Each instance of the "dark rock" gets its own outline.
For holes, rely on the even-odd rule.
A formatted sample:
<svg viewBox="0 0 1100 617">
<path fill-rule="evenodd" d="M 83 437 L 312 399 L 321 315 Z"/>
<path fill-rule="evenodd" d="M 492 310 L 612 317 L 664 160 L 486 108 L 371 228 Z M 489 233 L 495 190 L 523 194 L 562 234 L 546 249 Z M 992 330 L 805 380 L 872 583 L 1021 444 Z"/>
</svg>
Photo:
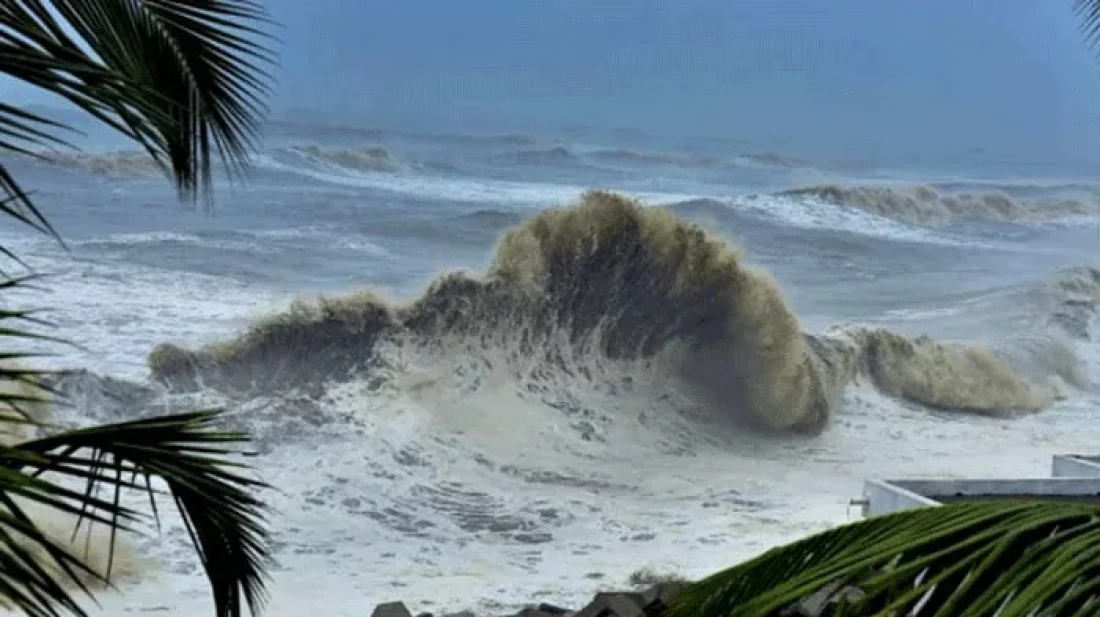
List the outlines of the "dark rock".
<svg viewBox="0 0 1100 617">
<path fill-rule="evenodd" d="M 397 601 L 377 605 L 373 612 L 371 617 L 413 617 L 411 613 L 403 602 Z"/>
<path fill-rule="evenodd" d="M 643 598 L 642 607 L 648 617 L 661 617 L 675 601 L 682 591 L 688 587 L 689 583 L 682 581 L 669 581 L 653 585 L 642 594 Z"/>
<path fill-rule="evenodd" d="M 540 604 L 536 606 L 528 606 L 516 613 L 515 617 L 560 617 L 569 613 L 567 610 L 548 604 Z"/>
<path fill-rule="evenodd" d="M 417 615 L 417 617 L 434 617 L 433 613 L 428 612 L 424 612 Z"/>
<path fill-rule="evenodd" d="M 630 592 L 622 593 L 613 593 L 598 593 L 590 604 L 575 613 L 574 617 L 643 617 L 645 613 L 642 607 L 645 601 L 643 594 Z"/>
</svg>

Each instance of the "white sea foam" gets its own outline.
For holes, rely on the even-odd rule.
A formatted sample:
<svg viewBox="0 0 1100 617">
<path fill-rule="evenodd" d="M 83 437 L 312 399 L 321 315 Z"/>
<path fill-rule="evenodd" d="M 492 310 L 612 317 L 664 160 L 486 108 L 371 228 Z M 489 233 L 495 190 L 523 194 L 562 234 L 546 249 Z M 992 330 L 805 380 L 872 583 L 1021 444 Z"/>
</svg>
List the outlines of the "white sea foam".
<svg viewBox="0 0 1100 617">
<path fill-rule="evenodd" d="M 65 337 L 86 349 L 56 348 L 63 358 L 55 361 L 114 374 L 142 377 L 146 371 L 143 358 L 148 351 L 151 334 L 183 341 L 207 340 L 238 325 L 267 301 L 273 304 L 284 297 L 230 278 L 160 269 L 111 260 L 75 260 L 63 253 L 57 245 L 45 238 L 7 235 L 0 240 L 5 247 L 13 249 L 32 267 L 47 276 L 36 285 L 42 290 L 18 289 L 5 293 L 4 303 L 22 308 L 47 308 L 51 319 Z M 159 234 L 163 237 L 177 237 L 173 234 Z"/>
<path fill-rule="evenodd" d="M 975 245 L 975 241 L 971 239 L 965 241 L 937 231 L 919 227 L 852 208 L 834 207 L 822 208 L 813 200 L 795 199 L 779 196 L 758 196 L 734 198 L 730 200 L 731 207 L 781 222 L 794 227 L 809 229 L 834 229 L 904 241 L 954 245 Z"/>
<path fill-rule="evenodd" d="M 857 389 L 846 395 L 839 424 L 813 441 L 760 442 L 729 433 L 725 427 L 701 424 L 677 436 L 694 447 L 694 457 L 665 453 L 653 446 L 667 439 L 666 427 L 647 426 L 644 409 L 618 409 L 608 444 L 576 444 L 541 411 L 503 394 L 441 400 L 394 399 L 386 402 L 357 392 L 353 383 L 333 394 L 332 409 L 368 418 L 358 434 L 342 440 L 327 431 L 281 447 L 263 462 L 263 476 L 287 494 L 276 499 L 280 548 L 269 616 L 290 617 L 317 613 L 352 617 L 385 600 L 404 599 L 414 611 L 443 611 L 469 607 L 488 615 L 533 600 L 577 606 L 596 589 L 624 586 L 631 572 L 643 567 L 698 577 L 775 545 L 856 517 L 847 500 L 859 495 L 863 478 L 889 476 L 1041 476 L 1052 453 L 1087 450 L 1099 436 L 1088 410 L 1097 399 L 1072 402 L 1041 416 L 1015 421 L 933 416 L 925 409 L 902 407 L 872 390 Z M 190 560 L 171 521 L 166 544 L 155 549 L 168 571 L 155 584 L 124 585 L 122 596 L 101 598 L 105 615 L 118 610 L 164 610 L 187 617 L 210 613 L 201 577 L 186 567 Z M 554 512 L 553 540 L 539 544 L 503 541 L 493 533 L 462 531 L 444 508 L 412 507 L 435 494 L 445 501 L 449 494 L 460 499 L 476 495 L 500 514 Z M 529 482 L 488 469 L 484 460 L 521 469 L 550 471 L 591 483 L 589 487 Z M 424 526 L 422 537 L 378 524 L 381 505 Z"/>
<path fill-rule="evenodd" d="M 272 168 L 303 175 L 319 180 L 336 184 L 369 188 L 419 197 L 434 198 L 481 203 L 520 204 L 540 208 L 573 200 L 588 187 L 575 185 L 462 178 L 450 178 L 426 176 L 399 175 L 348 170 L 341 173 L 282 163 L 270 157 L 263 157 L 263 164 Z M 652 203 L 669 204 L 699 197 L 696 195 L 656 192 L 642 192 L 635 195 Z"/>
</svg>

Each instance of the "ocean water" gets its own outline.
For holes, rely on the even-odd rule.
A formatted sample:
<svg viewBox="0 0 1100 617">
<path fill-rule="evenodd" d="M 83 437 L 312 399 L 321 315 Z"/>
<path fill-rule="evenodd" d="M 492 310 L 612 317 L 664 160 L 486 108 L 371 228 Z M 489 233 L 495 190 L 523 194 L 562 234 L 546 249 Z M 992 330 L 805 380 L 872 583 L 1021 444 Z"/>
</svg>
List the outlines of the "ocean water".
<svg viewBox="0 0 1100 617">
<path fill-rule="evenodd" d="M 849 504 L 868 477 L 1045 475 L 1052 453 L 1091 452 L 1100 441 L 1100 259 L 1100 188 L 1075 177 L 1032 177 L 976 167 L 951 170 L 850 168 L 768 154 L 556 140 L 529 136 L 418 135 L 285 124 L 270 134 L 252 177 L 244 185 L 219 184 L 212 215 L 179 207 L 166 181 L 134 153 L 96 153 L 61 158 L 54 164 L 7 159 L 62 234 L 68 249 L 4 221 L 1 240 L 49 278 L 39 288 L 8 295 L 8 304 L 50 307 L 59 334 L 82 345 L 48 362 L 89 372 L 64 384 L 76 405 L 56 410 L 60 422 L 72 426 L 127 418 L 187 405 L 226 405 L 231 425 L 255 435 L 257 473 L 279 490 L 269 495 L 275 544 L 269 616 L 363 616 L 378 602 L 401 599 L 415 611 L 501 614 L 532 601 L 577 606 L 598 589 L 623 588 L 638 570 L 697 577 L 859 515 Z M 117 591 L 97 593 L 98 611 L 162 611 L 184 616 L 210 614 L 205 582 L 179 521 L 169 516 L 162 530 L 134 541 Z M 257 329 L 230 354 L 225 344 L 297 300 L 310 301 L 352 294 L 339 325 L 317 312 L 290 318 L 294 332 Z M 558 219 L 541 211 L 576 203 L 588 187 L 641 199 L 643 209 L 611 197 Z M 180 362 L 148 366 L 153 349 L 171 349 Z M 683 239 L 693 224 L 707 230 L 707 247 Z M 439 275 L 457 269 L 469 274 L 430 288 Z"/>
</svg>

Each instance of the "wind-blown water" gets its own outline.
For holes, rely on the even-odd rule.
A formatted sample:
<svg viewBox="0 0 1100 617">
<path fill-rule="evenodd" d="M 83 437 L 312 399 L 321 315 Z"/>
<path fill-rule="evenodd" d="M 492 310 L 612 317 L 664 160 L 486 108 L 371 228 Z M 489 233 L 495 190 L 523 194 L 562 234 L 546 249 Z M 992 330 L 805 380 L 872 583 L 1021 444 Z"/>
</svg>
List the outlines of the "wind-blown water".
<svg viewBox="0 0 1100 617">
<path fill-rule="evenodd" d="M 1094 187 L 1081 179 L 1012 178 L 967 168 L 948 178 L 917 170 L 838 172 L 839 166 L 782 155 L 567 142 L 522 136 L 417 135 L 298 126 L 271 137 L 249 185 L 222 188 L 214 217 L 179 209 L 155 166 L 136 153 L 65 154 L 52 163 L 10 160 L 69 242 L 69 251 L 10 226 L 3 239 L 36 267 L 54 274 L 45 291 L 14 294 L 8 302 L 53 306 L 63 334 L 88 348 L 66 352 L 64 365 L 90 369 L 61 382 L 77 406 L 55 411 L 62 423 L 78 425 L 197 405 L 226 405 L 229 424 L 253 432 L 261 455 L 253 460 L 264 479 L 278 487 L 272 615 L 362 615 L 376 602 L 399 598 L 434 614 L 464 608 L 492 614 L 529 601 L 575 603 L 598 588 L 622 586 L 640 568 L 695 577 L 853 516 L 847 505 L 866 477 L 1042 475 L 1053 453 L 1090 451 L 1098 441 L 1100 269 L 1096 257 L 1100 218 Z M 163 533 L 135 541 L 132 563 L 152 564 L 99 598 L 106 612 L 127 608 L 198 616 L 210 610 L 201 575 L 178 520 L 169 520 Z"/>
</svg>

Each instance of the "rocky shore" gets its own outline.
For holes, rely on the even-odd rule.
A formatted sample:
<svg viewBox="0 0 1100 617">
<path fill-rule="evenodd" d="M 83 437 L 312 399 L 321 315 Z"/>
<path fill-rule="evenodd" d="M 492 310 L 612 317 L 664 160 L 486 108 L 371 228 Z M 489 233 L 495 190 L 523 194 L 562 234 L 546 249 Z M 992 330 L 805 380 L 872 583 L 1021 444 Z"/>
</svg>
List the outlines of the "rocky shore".
<svg viewBox="0 0 1100 617">
<path fill-rule="evenodd" d="M 668 610 L 676 601 L 681 592 L 693 583 L 676 580 L 657 583 L 643 591 L 602 592 L 596 594 L 591 602 L 577 610 L 544 603 L 528 606 L 511 615 L 493 617 L 668 617 Z M 844 614 L 844 607 L 865 598 L 865 592 L 857 586 L 834 583 L 803 598 L 778 612 L 781 617 L 832 617 L 838 614 Z M 481 617 L 469 611 L 439 614 L 423 613 L 414 616 L 402 601 L 379 604 L 374 610 L 371 617 Z"/>
<path fill-rule="evenodd" d="M 677 581 L 659 583 L 641 592 L 601 592 L 596 594 L 591 602 L 582 608 L 575 610 L 545 603 L 528 606 L 507 617 L 665 617 L 668 608 L 688 583 Z M 429 613 L 414 615 L 403 602 L 395 601 L 378 605 L 374 610 L 371 617 L 479 617 L 468 611 L 436 615 Z"/>
</svg>

